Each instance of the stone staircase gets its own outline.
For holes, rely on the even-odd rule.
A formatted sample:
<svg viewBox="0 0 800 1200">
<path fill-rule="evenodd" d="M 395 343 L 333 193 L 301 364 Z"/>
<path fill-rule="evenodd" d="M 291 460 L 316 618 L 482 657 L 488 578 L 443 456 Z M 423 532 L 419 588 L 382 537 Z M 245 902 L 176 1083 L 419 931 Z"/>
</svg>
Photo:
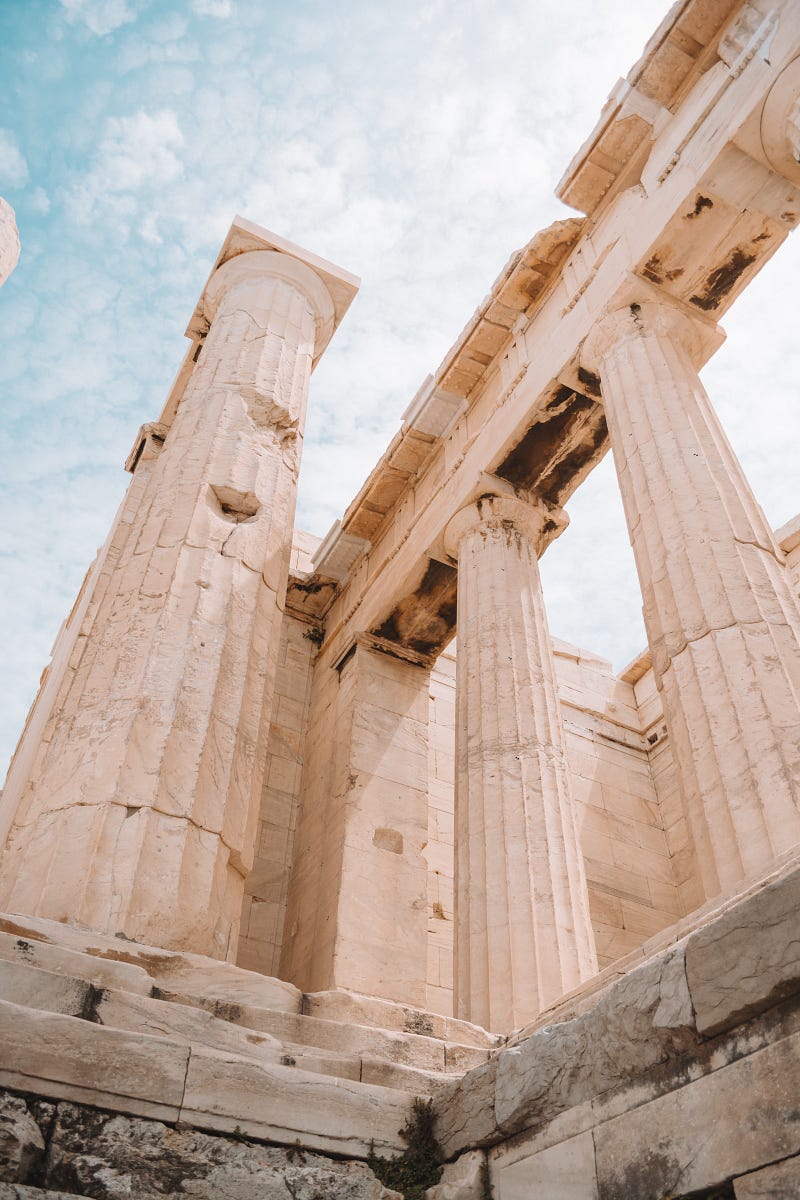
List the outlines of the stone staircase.
<svg viewBox="0 0 800 1200">
<path fill-rule="evenodd" d="M 440 1085 L 485 1062 L 502 1040 L 471 1024 L 389 1002 L 342 992 L 303 994 L 290 984 L 202 956 L 166 951 L 28 916 L 0 915 L 0 1086 L 49 1099 L 65 1099 L 131 1115 L 363 1158 L 372 1143 L 379 1154 L 403 1148 L 399 1134 L 414 1096 L 433 1096 Z"/>
</svg>

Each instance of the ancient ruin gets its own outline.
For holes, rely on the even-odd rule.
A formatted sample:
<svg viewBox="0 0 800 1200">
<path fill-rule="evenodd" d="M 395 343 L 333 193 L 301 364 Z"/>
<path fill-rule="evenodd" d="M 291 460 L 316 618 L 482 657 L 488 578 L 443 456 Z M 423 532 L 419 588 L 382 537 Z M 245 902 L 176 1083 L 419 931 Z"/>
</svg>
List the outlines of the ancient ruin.
<svg viewBox="0 0 800 1200">
<path fill-rule="evenodd" d="M 235 218 L 186 329 L 190 346 L 160 415 L 134 438 L 128 493 L 57 641 L 2 791 L 0 881 L 0 1162 L 12 1196 L 235 1195 L 388 1197 L 373 1157 L 400 1153 L 413 1097 L 431 1098 L 443 1173 L 428 1200 L 646 1200 L 682 1196 L 800 1196 L 800 516 L 777 532 L 768 526 L 697 374 L 721 343 L 723 314 L 800 221 L 800 7 L 792 1 L 681 0 L 662 23 L 559 183 L 558 195 L 579 214 L 538 233 L 511 258 L 449 353 L 408 405 L 401 427 L 346 512 L 322 541 L 294 528 L 295 497 L 311 376 L 359 286 L 353 275 L 243 218 Z M 568 499 L 611 449 L 642 590 L 648 648 L 619 676 L 603 658 L 550 637 L 537 560 L 566 529 Z M 16 262 L 16 232 L 7 206 L 0 208 L 0 281 Z"/>
</svg>

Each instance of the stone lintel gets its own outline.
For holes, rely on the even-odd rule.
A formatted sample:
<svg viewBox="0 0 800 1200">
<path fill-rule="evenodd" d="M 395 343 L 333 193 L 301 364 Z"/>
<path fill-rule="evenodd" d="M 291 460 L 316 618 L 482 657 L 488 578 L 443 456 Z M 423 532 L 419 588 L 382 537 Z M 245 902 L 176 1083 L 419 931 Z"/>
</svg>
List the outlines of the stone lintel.
<svg viewBox="0 0 800 1200">
<path fill-rule="evenodd" d="M 134 472 L 138 463 L 149 446 L 156 453 L 161 449 L 170 428 L 163 422 L 149 422 L 144 424 L 139 428 L 130 452 L 124 464 L 124 469 L 130 473 Z"/>
<path fill-rule="evenodd" d="M 362 632 L 356 634 L 350 639 L 336 659 L 330 664 L 334 670 L 341 671 L 359 646 L 370 651 L 387 655 L 400 661 L 425 668 L 429 668 L 433 665 L 436 656 L 423 654 L 386 638 L 380 637 L 370 633 Z"/>
<path fill-rule="evenodd" d="M 311 557 L 312 570 L 314 574 L 319 574 L 335 579 L 341 583 L 345 582 L 356 560 L 364 553 L 368 553 L 371 544 L 369 540 L 350 533 L 343 529 L 341 521 L 336 520 Z"/>
</svg>

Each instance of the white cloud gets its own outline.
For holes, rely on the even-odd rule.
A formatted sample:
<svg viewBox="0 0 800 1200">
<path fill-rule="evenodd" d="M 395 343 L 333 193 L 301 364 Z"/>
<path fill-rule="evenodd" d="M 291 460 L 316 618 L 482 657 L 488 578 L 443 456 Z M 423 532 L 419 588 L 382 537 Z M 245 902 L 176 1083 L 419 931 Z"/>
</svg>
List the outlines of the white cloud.
<svg viewBox="0 0 800 1200">
<path fill-rule="evenodd" d="M 40 185 L 34 188 L 29 201 L 32 210 L 42 215 L 46 215 L 50 211 L 51 203 L 50 199 L 47 193 Z"/>
<path fill-rule="evenodd" d="M 198 15 L 209 16 L 219 18 L 227 18 L 231 17 L 234 11 L 232 0 L 193 0 L 192 6 L 194 10 Z"/>
<path fill-rule="evenodd" d="M 68 191 L 66 200 L 72 216 L 81 223 L 87 223 L 103 210 L 113 211 L 115 222 L 127 226 L 134 221 L 141 207 L 149 210 L 152 205 L 152 189 L 158 189 L 180 178 L 183 172 L 183 165 L 178 153 L 185 142 L 176 114 L 168 108 L 151 113 L 140 110 L 132 115 L 108 120 L 93 163 L 88 173 Z M 150 190 L 151 198 L 144 197 L 145 190 Z"/>
<path fill-rule="evenodd" d="M 82 22 L 93 33 L 98 36 L 105 36 L 121 26 L 134 20 L 137 14 L 129 8 L 125 0 L 59 0 L 71 23 Z"/>
<path fill-rule="evenodd" d="M 7 187 L 18 188 L 22 187 L 29 181 L 29 171 L 27 163 L 12 132 L 4 128 L 0 128 L 0 183 Z"/>
</svg>

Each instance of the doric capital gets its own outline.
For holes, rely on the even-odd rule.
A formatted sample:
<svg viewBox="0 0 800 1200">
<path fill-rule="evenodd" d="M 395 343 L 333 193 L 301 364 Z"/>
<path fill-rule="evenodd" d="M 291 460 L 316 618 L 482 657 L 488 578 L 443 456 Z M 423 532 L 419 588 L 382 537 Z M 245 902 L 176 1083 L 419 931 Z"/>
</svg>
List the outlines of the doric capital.
<svg viewBox="0 0 800 1200">
<path fill-rule="evenodd" d="M 796 186 L 800 184 L 800 57 L 784 68 L 774 83 L 764 104 L 761 121 L 761 139 L 764 152 L 771 166 L 780 174 Z"/>
<path fill-rule="evenodd" d="M 610 311 L 597 322 L 583 344 L 580 356 L 581 367 L 601 375 L 603 360 L 612 351 L 625 343 L 650 336 L 665 336 L 680 343 L 696 366 L 702 365 L 709 356 L 709 346 L 724 336 L 719 328 L 675 305 L 644 298 L 641 302 L 634 301 Z"/>
<path fill-rule="evenodd" d="M 461 542 L 465 537 L 478 530 L 498 528 L 515 529 L 527 536 L 539 556 L 545 546 L 565 529 L 570 519 L 564 510 L 532 495 L 529 499 L 508 495 L 484 494 L 458 511 L 449 521 L 443 535 L 444 550 L 449 557 L 457 560 Z"/>
<path fill-rule="evenodd" d="M 269 250 L 257 250 L 237 255 L 222 264 L 213 274 L 206 288 L 203 299 L 203 313 L 208 321 L 212 322 L 225 298 L 236 293 L 238 303 L 248 304 L 241 293 L 254 289 L 257 295 L 260 285 L 267 280 L 280 279 L 287 283 L 305 296 L 315 313 L 316 329 L 314 356 L 318 357 L 332 336 L 335 316 L 334 303 L 328 288 L 316 272 L 308 265 L 285 253 Z"/>
</svg>

